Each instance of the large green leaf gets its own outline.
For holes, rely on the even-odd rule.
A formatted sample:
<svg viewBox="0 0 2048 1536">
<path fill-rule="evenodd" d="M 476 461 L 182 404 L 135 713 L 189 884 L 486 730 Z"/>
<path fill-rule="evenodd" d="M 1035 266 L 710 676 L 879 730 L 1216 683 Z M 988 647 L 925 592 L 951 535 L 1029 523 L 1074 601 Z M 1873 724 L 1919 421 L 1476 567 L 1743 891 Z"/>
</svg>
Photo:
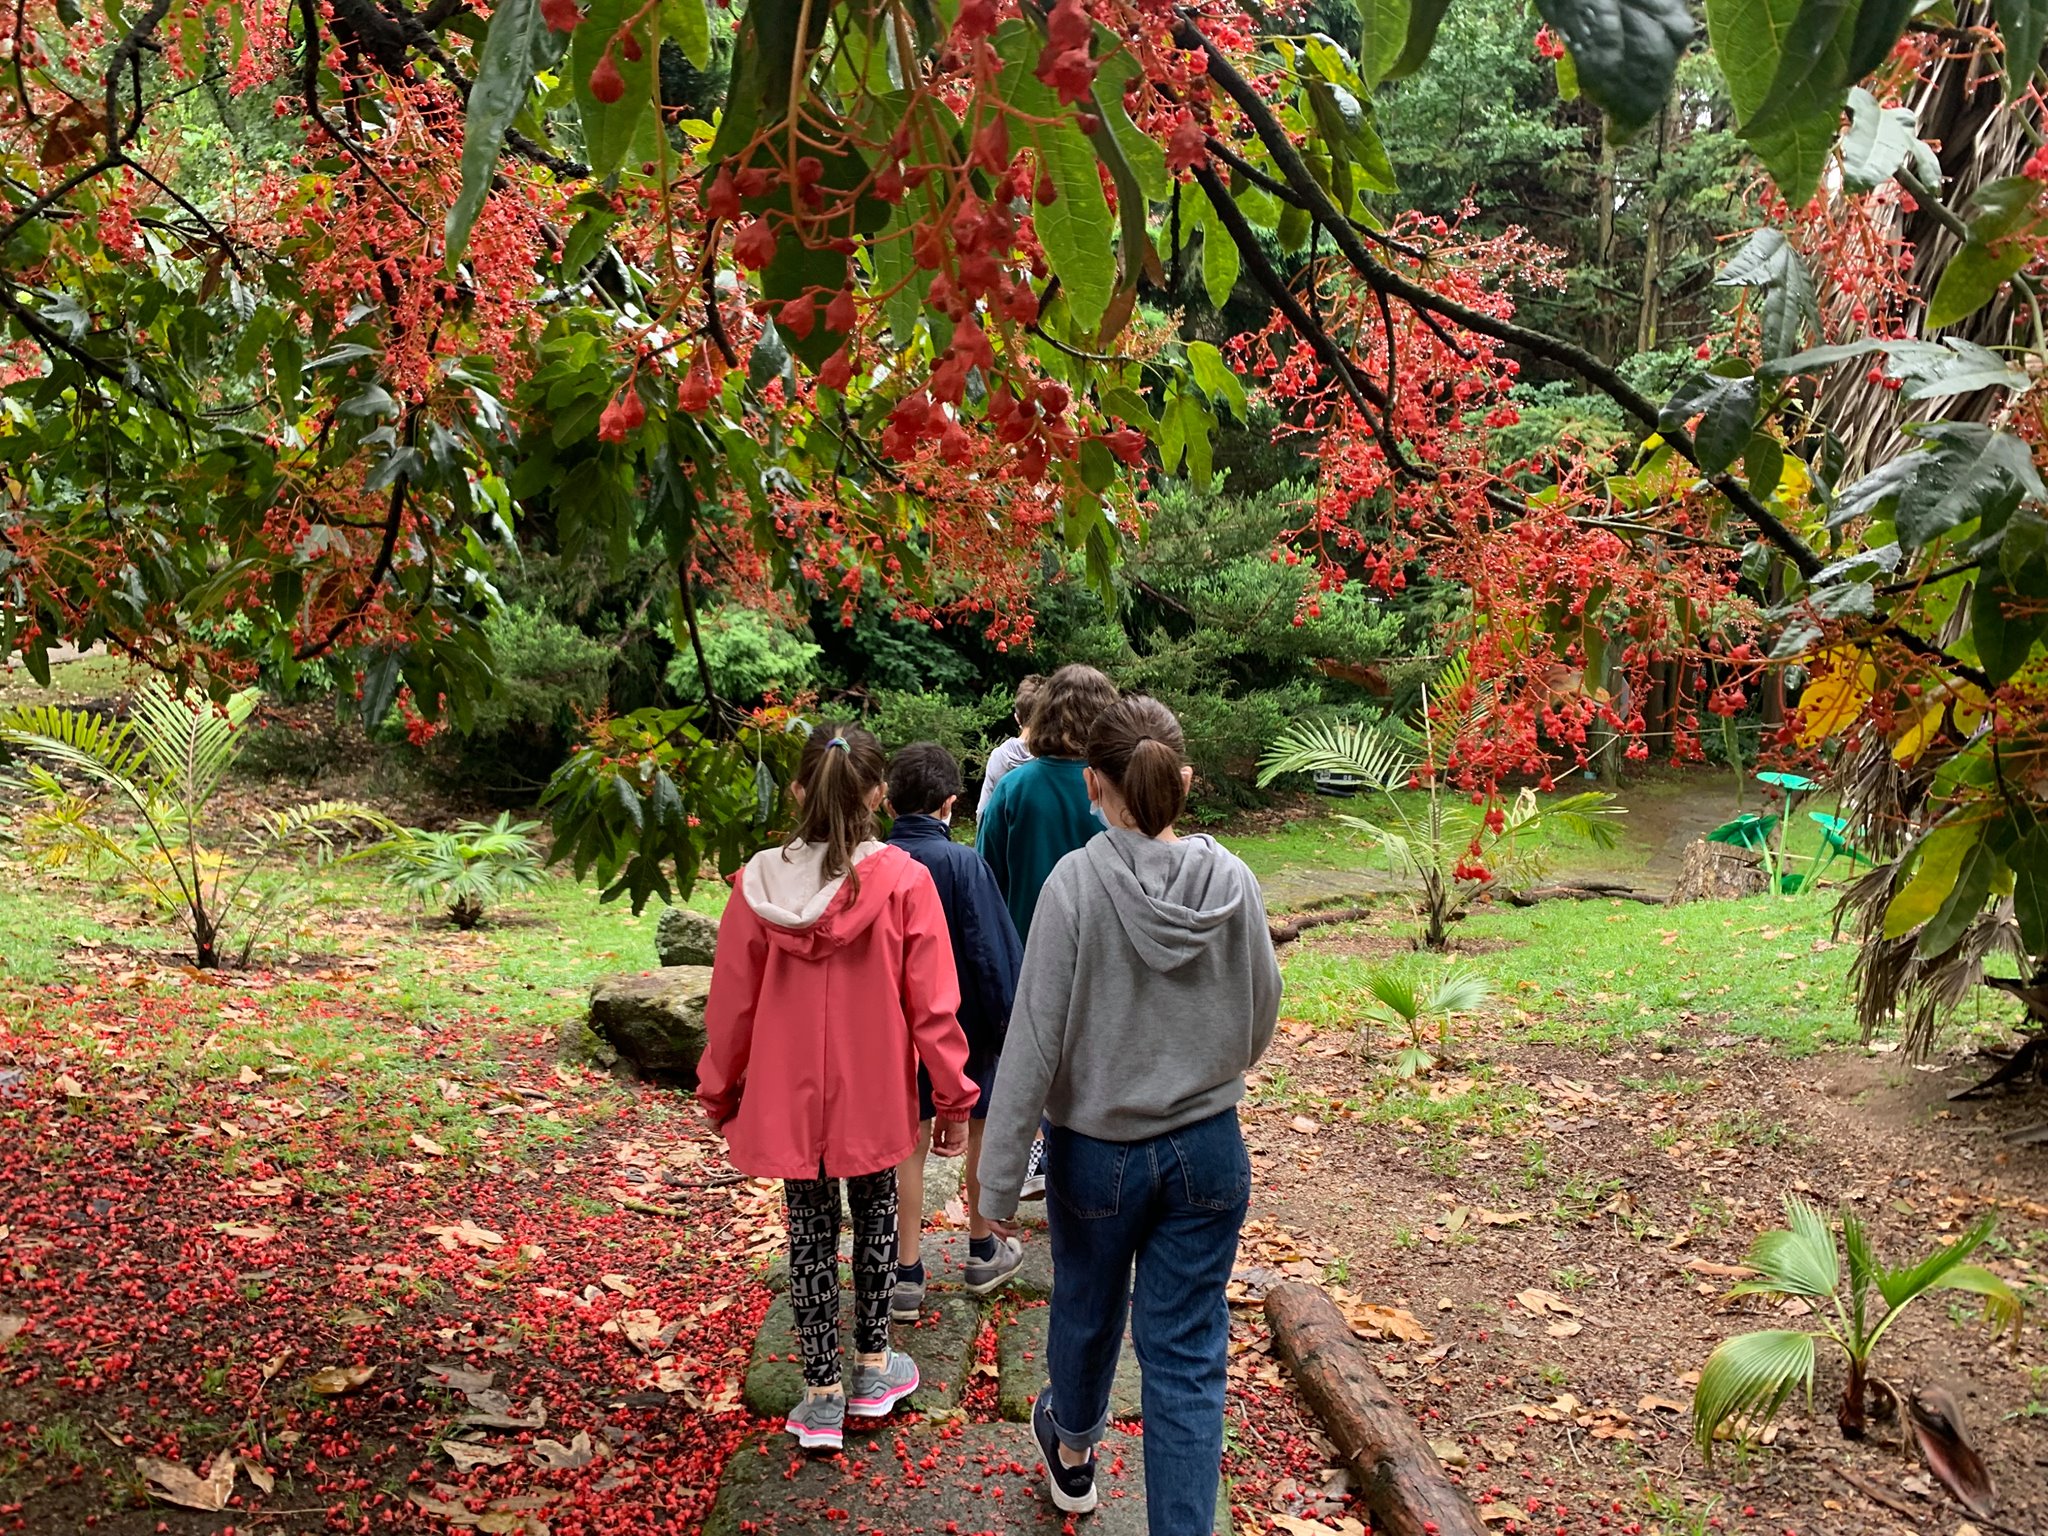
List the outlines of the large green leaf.
<svg viewBox="0 0 2048 1536">
<path fill-rule="evenodd" d="M 1739 124 L 1750 125 L 1771 100 L 1781 78 L 1802 82 L 1797 92 L 1788 85 L 1771 118 L 1742 129 L 1788 200 L 1799 206 L 1811 195 L 1836 139 L 1842 91 L 1848 83 L 1846 40 L 1836 47 L 1824 77 L 1840 74 L 1831 94 L 1816 87 L 1813 62 L 1801 76 L 1798 50 L 1817 35 L 1823 54 L 1840 34 L 1826 30 L 1827 19 L 1838 19 L 1843 0 L 1810 0 L 1816 15 L 1796 38 L 1794 34 L 1809 6 L 1800 0 L 1709 0 L 1706 8 L 1709 36 Z M 1787 48 L 1794 50 L 1794 60 L 1788 71 Z"/>
<path fill-rule="evenodd" d="M 1807 328 L 1819 329 L 1819 314 L 1813 281 L 1802 257 L 1777 228 L 1759 228 L 1714 278 L 1716 285 L 1760 288 L 1761 339 L 1765 358 L 1770 361 L 1797 353 Z"/>
<path fill-rule="evenodd" d="M 1197 386 L 1211 402 L 1227 404 L 1240 421 L 1245 419 L 1248 403 L 1244 384 L 1224 360 L 1218 348 L 1205 341 L 1188 342 L 1186 349 L 1192 375 Z"/>
<path fill-rule="evenodd" d="M 2005 50 L 2006 96 L 2009 100 L 2025 91 L 2042 59 L 2044 38 L 2048 38 L 2048 0 L 1992 0 L 1991 8 Z"/>
<path fill-rule="evenodd" d="M 1971 637 L 1983 667 L 1994 687 L 2012 678 L 2026 663 L 2043 634 L 2048 632 L 2048 612 L 2039 611 L 2039 605 L 2018 598 L 1991 568 L 1981 570 L 1971 601 Z"/>
<path fill-rule="evenodd" d="M 1938 1287 L 1944 1278 L 1960 1265 L 1988 1239 L 1995 1225 L 1995 1218 L 1986 1217 L 1951 1243 L 1937 1248 L 1918 1264 L 1909 1268 L 1881 1270 L 1876 1277 L 1877 1286 L 1889 1307 L 1896 1310 L 1926 1291 Z"/>
<path fill-rule="evenodd" d="M 460 191 L 448 210 L 445 225 L 448 267 L 452 270 L 461 258 L 490 189 L 506 131 L 523 104 L 534 79 L 530 60 L 534 35 L 540 23 L 537 0 L 504 0 L 493 10 L 485 38 L 478 47 L 476 77 L 470 91 L 465 116 Z"/>
<path fill-rule="evenodd" d="M 2022 944 L 2029 955 L 2037 960 L 2048 954 L 2048 824 L 2037 824 L 2013 846 L 2010 859 L 2015 878 L 2013 901 Z"/>
<path fill-rule="evenodd" d="M 996 46 L 1006 63 L 999 85 L 1000 97 L 1018 111 L 1014 136 L 1030 146 L 1057 193 L 1053 202 L 1034 206 L 1033 217 L 1038 236 L 1079 329 L 1090 334 L 1098 328 L 1117 286 L 1113 236 L 1116 225 L 1100 181 L 1097 150 L 1075 125 L 1073 112 L 1033 75 L 1031 67 L 1038 54 L 1036 34 L 1023 23 L 1011 21 L 997 31 Z"/>
<path fill-rule="evenodd" d="M 1910 881 L 1893 896 L 1884 913 L 1883 936 L 1888 939 L 1899 938 L 1933 918 L 1947 902 L 1956 885 L 1964 857 L 1980 840 L 1982 828 L 1975 820 L 1947 821 L 1925 834 L 1919 843 L 1917 865 Z"/>
<path fill-rule="evenodd" d="M 1815 1341 L 1812 1335 L 1790 1330 L 1770 1330 L 1736 1336 L 1721 1342 L 1703 1365 L 1694 1400 L 1695 1437 L 1710 1460 L 1717 1430 L 1733 1419 L 1744 1418 L 1752 1432 L 1762 1426 L 1802 1385 L 1810 1394 L 1815 1365 Z"/>
<path fill-rule="evenodd" d="M 1859 86 L 1849 90 L 1850 127 L 1842 140 L 1842 173 L 1845 186 L 1854 191 L 1868 191 L 1890 179 L 1907 159 L 1917 138 L 1916 120 L 1910 108 L 1883 108 L 1871 93 Z"/>
<path fill-rule="evenodd" d="M 662 0 L 661 10 L 664 34 L 677 42 L 692 67 L 701 71 L 710 64 L 712 42 L 710 21 L 704 0 Z"/>
<path fill-rule="evenodd" d="M 1668 433 L 1682 429 L 1695 414 L 1701 418 L 1694 439 L 1700 468 L 1712 475 L 1726 469 L 1745 451 L 1752 437 L 1758 405 L 1758 381 L 1753 375 L 1734 378 L 1699 372 L 1680 385 L 1660 412 L 1659 429 Z"/>
<path fill-rule="evenodd" d="M 569 69 L 583 127 L 586 155 L 594 175 L 601 178 L 614 174 L 626 160 L 644 118 L 652 115 L 652 80 L 660 42 L 656 12 L 640 20 L 635 29 L 640 57 L 636 62 L 628 57 L 621 38 L 613 42 L 625 20 L 640 13 L 641 7 L 626 0 L 595 0 L 571 37 Z M 600 102 L 591 91 L 590 76 L 607 52 L 624 83 L 620 99 L 611 103 Z"/>
<path fill-rule="evenodd" d="M 1940 535 L 1975 519 L 1987 533 L 2001 526 L 2025 497 L 2048 497 L 2025 440 L 1975 422 L 1944 422 L 1912 427 L 1909 431 L 1931 444 L 1927 451 L 1905 457 L 1913 472 L 1900 491 L 1892 517 L 1901 545 L 1912 551 Z"/>
<path fill-rule="evenodd" d="M 1959 866 L 1956 879 L 1941 907 L 1918 935 L 1915 946 L 1921 955 L 1930 957 L 1942 954 L 1952 947 L 1983 910 L 1995 876 L 2002 863 L 1989 841 L 1981 837 L 1966 850 Z"/>
<path fill-rule="evenodd" d="M 1625 133 L 1657 116 L 1670 92 L 1678 60 L 1692 39 L 1695 23 L 1682 0 L 1537 0 L 1542 16 L 1562 33 L 1570 49 L 1579 83 L 1585 94 L 1604 109 Z"/>
<path fill-rule="evenodd" d="M 1426 62 L 1432 50 L 1439 26 L 1449 7 L 1450 0 L 1410 0 L 1406 41 L 1393 65 L 1386 70 L 1383 79 L 1397 79 L 1412 74 Z"/>
<path fill-rule="evenodd" d="M 1843 93 L 1851 82 L 1850 59 L 1859 0 L 1803 0 L 1790 24 L 1780 36 L 1778 64 L 1762 102 L 1738 121 L 1741 131 L 1752 136 L 1770 133 L 1840 106 Z"/>
<path fill-rule="evenodd" d="M 1397 64 L 1406 46 L 1410 29 L 1411 11 L 1409 0 L 1357 0 L 1362 29 L 1358 53 L 1358 68 L 1364 84 L 1368 90 L 1377 85 Z"/>
<path fill-rule="evenodd" d="M 1927 309 L 1926 322 L 1931 329 L 1956 323 L 1986 305 L 2034 253 L 2022 240 L 2008 239 L 1993 245 L 1972 237 L 1957 251 L 1943 270 Z"/>
</svg>

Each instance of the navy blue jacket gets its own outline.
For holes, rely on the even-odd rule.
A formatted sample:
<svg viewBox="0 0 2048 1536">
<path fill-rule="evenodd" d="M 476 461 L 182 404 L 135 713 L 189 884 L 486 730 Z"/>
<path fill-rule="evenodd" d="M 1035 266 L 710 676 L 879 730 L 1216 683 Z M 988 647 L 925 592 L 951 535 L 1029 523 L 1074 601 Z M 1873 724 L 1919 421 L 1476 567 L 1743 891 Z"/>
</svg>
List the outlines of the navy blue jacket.
<svg viewBox="0 0 2048 1536">
<path fill-rule="evenodd" d="M 961 998 L 958 1017 L 969 1046 L 970 1068 L 995 1061 L 1000 1052 L 1007 1028 L 1021 962 L 1022 947 L 1003 896 L 987 863 L 972 847 L 952 841 L 947 825 L 930 815 L 908 815 L 896 819 L 886 840 L 909 854 L 929 871 L 944 909 L 956 964 Z"/>
</svg>

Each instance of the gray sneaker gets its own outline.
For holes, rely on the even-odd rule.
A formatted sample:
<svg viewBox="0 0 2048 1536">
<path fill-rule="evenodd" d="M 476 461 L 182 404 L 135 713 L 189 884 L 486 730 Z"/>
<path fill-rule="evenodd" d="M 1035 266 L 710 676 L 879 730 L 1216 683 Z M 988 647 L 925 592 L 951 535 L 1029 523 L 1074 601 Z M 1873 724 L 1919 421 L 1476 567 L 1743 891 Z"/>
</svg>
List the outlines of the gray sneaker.
<svg viewBox="0 0 2048 1536">
<path fill-rule="evenodd" d="M 1014 1237 L 998 1238 L 995 1254 L 987 1260 L 968 1259 L 963 1272 L 965 1288 L 973 1295 L 985 1295 L 1004 1284 L 1018 1271 L 1022 1261 L 1022 1243 Z"/>
<path fill-rule="evenodd" d="M 842 1450 L 847 1401 L 843 1393 L 804 1397 L 789 1413 L 785 1422 L 785 1430 L 794 1436 L 803 1450 Z"/>
<path fill-rule="evenodd" d="M 895 1405 L 915 1391 L 920 1383 L 919 1370 L 908 1354 L 890 1350 L 880 1368 L 856 1364 L 852 1384 L 846 1400 L 846 1412 L 856 1417 L 879 1418 L 887 1415 Z"/>
<path fill-rule="evenodd" d="M 890 1316 L 893 1322 L 914 1323 L 921 1317 L 926 1291 L 926 1282 L 922 1278 L 913 1280 L 902 1278 L 900 1272 L 892 1293 Z"/>
</svg>

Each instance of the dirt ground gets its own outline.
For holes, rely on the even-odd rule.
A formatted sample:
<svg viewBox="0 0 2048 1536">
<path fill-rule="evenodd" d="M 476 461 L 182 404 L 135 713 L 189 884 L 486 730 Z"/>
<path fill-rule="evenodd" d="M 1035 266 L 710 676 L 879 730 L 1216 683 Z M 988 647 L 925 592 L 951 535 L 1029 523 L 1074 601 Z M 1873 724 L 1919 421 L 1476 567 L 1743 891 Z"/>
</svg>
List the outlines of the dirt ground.
<svg viewBox="0 0 2048 1536">
<path fill-rule="evenodd" d="M 1812 1412 L 1795 1400 L 1766 1446 L 1723 1446 L 1709 1469 L 1689 1436 L 1692 1374 L 1721 1337 L 1758 1328 L 1802 1326 L 1781 1307 L 1722 1298 L 1754 1235 L 1777 1224 L 1784 1194 L 1860 1214 L 1886 1263 L 1909 1262 L 1994 1211 L 1999 1231 L 1980 1257 L 2034 1303 L 2018 1341 L 1992 1343 L 1963 1298 L 1941 1294 L 1920 1303 L 1887 1338 L 1874 1369 L 1902 1388 L 1937 1382 L 1952 1391 L 2001 1491 L 1997 1529 L 2048 1531 L 2048 1345 L 2036 1314 L 2048 1276 L 2048 1148 L 2008 1145 L 2013 1127 L 2048 1117 L 2048 1096 L 1951 1104 L 1945 1095 L 1982 1074 L 1982 1063 L 1951 1061 L 1914 1069 L 1894 1055 L 1842 1052 L 1795 1060 L 1705 1022 L 1668 1029 L 1657 1047 L 1594 1052 L 1472 1038 L 1466 1050 L 1498 1071 L 1489 1095 L 1534 1094 L 1534 1107 L 1486 1124 L 1367 1123 L 1345 1105 L 1366 1076 L 1344 1039 L 1295 1028 L 1265 1060 L 1246 1114 L 1258 1189 L 1242 1274 L 1248 1299 L 1275 1273 L 1306 1277 L 1408 1317 L 1372 1355 L 1498 1530 L 1654 1532 L 1754 1531 L 1819 1536 L 1964 1529 L 1965 1516 L 1903 1447 L 1898 1423 L 1877 1421 L 1864 1444 L 1845 1442 L 1834 1423 L 1841 1360 L 1823 1353 Z M 1277 1488 L 1276 1509 L 1335 1523 L 1346 1513 L 1343 1481 Z M 1856 1481 L 1887 1495 L 1905 1515 L 1870 1498 Z"/>
</svg>

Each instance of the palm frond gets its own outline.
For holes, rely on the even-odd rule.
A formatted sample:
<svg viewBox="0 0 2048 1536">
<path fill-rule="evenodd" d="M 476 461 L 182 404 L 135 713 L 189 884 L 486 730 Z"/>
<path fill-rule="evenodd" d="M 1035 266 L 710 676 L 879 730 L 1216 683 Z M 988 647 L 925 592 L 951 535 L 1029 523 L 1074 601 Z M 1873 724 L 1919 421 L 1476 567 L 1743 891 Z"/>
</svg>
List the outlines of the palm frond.
<svg viewBox="0 0 2048 1536">
<path fill-rule="evenodd" d="M 1260 761 L 1258 784 L 1265 786 L 1284 774 L 1322 772 L 1355 776 L 1382 793 L 1405 784 L 1418 765 L 1405 746 L 1384 729 L 1355 722 L 1299 721 L 1283 732 Z"/>
<path fill-rule="evenodd" d="M 179 694 L 154 677 L 139 691 L 134 704 L 134 725 L 153 772 L 178 799 L 195 808 L 209 801 L 241 749 L 240 729 L 252 712 L 261 693 L 252 689 L 235 694 L 219 707 L 203 694 Z"/>
<path fill-rule="evenodd" d="M 1411 1027 L 1422 1013 L 1422 1002 L 1414 978 L 1407 971 L 1389 968 L 1372 970 L 1365 979 L 1366 989 L 1382 1004 Z"/>
<path fill-rule="evenodd" d="M 1793 1196 L 1784 1202 L 1789 1227 L 1764 1233 L 1753 1243 L 1747 1263 L 1761 1272 L 1761 1279 L 1743 1282 L 1729 1291 L 1728 1295 L 1788 1295 L 1811 1299 L 1831 1297 L 1840 1281 L 1840 1267 L 1834 1237 L 1825 1217 L 1811 1205 Z"/>
<path fill-rule="evenodd" d="M 1441 1016 L 1470 1012 L 1484 1006 L 1494 993 L 1491 983 L 1482 973 L 1455 967 L 1441 978 L 1423 1006 L 1425 1013 Z"/>
<path fill-rule="evenodd" d="M 264 830 L 267 837 L 279 841 L 288 840 L 310 830 L 320 837 L 330 827 L 345 825 L 361 830 L 373 830 L 389 837 L 398 837 L 402 830 L 392 818 L 365 803 L 342 800 L 326 800 L 273 813 L 265 819 Z"/>
<path fill-rule="evenodd" d="M 0 714 L 0 742 L 38 756 L 115 789 L 139 804 L 146 793 L 137 781 L 144 765 L 144 752 L 135 744 L 133 728 L 94 711 L 43 704 L 15 707 Z M 41 784 L 33 786 L 40 793 L 48 793 Z"/>
<path fill-rule="evenodd" d="M 2024 1314 L 2024 1302 L 2003 1279 L 1981 1266 L 1970 1264 L 1960 1264 L 1951 1269 L 1932 1285 L 1930 1289 L 1958 1291 L 1983 1297 L 1985 1321 L 1991 1326 L 1994 1341 L 2009 1328 L 2017 1341 Z"/>
<path fill-rule="evenodd" d="M 1794 1391 L 1804 1386 L 1810 1396 L 1815 1366 L 1815 1341 L 1813 1335 L 1793 1330 L 1767 1330 L 1729 1338 L 1716 1347 L 1703 1366 L 1694 1399 L 1694 1434 L 1704 1453 L 1710 1460 L 1717 1430 L 1739 1417 L 1753 1430 L 1772 1418 Z"/>
<path fill-rule="evenodd" d="M 1626 814 L 1625 809 L 1615 803 L 1611 795 L 1596 790 L 1572 794 L 1542 803 L 1536 813 L 1548 834 L 1569 836 L 1601 848 L 1613 848 L 1618 840 L 1617 821 Z"/>
<path fill-rule="evenodd" d="M 1995 1225 L 1995 1218 L 1987 1217 L 1961 1236 L 1953 1243 L 1937 1249 L 1918 1264 L 1908 1268 L 1879 1270 L 1875 1277 L 1876 1285 L 1890 1307 L 1895 1310 L 1926 1290 L 1938 1288 L 1944 1276 L 1961 1264 L 1987 1240 Z"/>
</svg>

